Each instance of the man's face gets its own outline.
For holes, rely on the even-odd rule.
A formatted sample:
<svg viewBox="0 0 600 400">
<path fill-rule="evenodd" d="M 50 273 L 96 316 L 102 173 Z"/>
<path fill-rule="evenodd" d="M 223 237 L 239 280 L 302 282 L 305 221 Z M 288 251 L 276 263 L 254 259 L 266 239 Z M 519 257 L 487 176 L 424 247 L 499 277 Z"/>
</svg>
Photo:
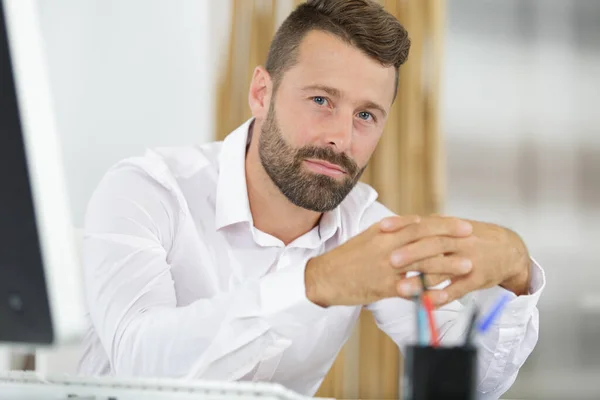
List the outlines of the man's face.
<svg viewBox="0 0 600 400">
<path fill-rule="evenodd" d="M 286 71 L 276 92 L 271 98 L 267 115 L 262 125 L 258 144 L 261 163 L 274 183 L 291 202 L 303 208 L 319 212 L 329 211 L 337 207 L 356 184 L 365 168 L 380 138 L 394 95 L 395 71 L 393 67 L 384 67 L 358 50 L 332 35 L 319 31 L 309 32 L 300 45 L 297 64 Z"/>
</svg>

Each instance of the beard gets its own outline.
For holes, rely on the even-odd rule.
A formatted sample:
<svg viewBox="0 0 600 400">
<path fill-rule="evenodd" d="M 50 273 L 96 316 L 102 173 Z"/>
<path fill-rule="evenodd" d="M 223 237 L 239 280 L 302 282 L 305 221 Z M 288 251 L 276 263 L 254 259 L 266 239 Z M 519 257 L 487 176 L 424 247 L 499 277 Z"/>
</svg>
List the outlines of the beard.
<svg viewBox="0 0 600 400">
<path fill-rule="evenodd" d="M 344 153 L 337 153 L 330 147 L 306 146 L 296 149 L 287 143 L 284 138 L 277 122 L 272 102 L 267 117 L 262 127 L 258 145 L 259 155 L 263 167 L 270 178 L 289 201 L 298 206 L 308 210 L 319 212 L 326 212 L 332 210 L 338 206 L 356 185 L 366 167 L 361 168 L 349 157 Z M 329 176 L 310 172 L 304 168 L 302 162 L 307 159 L 322 160 L 336 165 L 342 168 L 346 173 L 342 181 Z"/>
</svg>

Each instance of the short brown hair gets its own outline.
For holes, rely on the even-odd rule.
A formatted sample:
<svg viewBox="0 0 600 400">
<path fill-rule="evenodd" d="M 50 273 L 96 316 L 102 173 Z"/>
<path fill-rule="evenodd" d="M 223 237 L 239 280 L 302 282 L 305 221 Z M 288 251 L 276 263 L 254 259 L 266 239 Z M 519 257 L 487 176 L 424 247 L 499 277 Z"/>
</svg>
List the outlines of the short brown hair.
<svg viewBox="0 0 600 400">
<path fill-rule="evenodd" d="M 275 34 L 270 46 L 265 67 L 274 81 L 275 92 L 286 70 L 293 66 L 297 61 L 298 47 L 307 33 L 312 30 L 319 30 L 333 34 L 360 50 L 368 56 L 386 66 L 394 66 L 396 70 L 395 92 L 397 90 L 399 67 L 405 62 L 409 54 L 410 42 L 407 31 L 394 16 L 385 11 L 382 6 L 371 0 L 308 0 L 296 8 L 286 19 Z"/>
</svg>

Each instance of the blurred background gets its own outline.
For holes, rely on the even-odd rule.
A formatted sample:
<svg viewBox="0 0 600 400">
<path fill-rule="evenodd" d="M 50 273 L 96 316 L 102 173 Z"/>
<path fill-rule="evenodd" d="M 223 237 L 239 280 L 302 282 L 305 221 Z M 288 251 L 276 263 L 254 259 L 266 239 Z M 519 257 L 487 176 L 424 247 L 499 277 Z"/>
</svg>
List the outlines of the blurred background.
<svg viewBox="0 0 600 400">
<path fill-rule="evenodd" d="M 405 24 L 414 42 L 409 62 L 402 69 L 399 95 L 379 150 L 364 177 L 380 191 L 383 202 L 399 213 L 436 212 L 498 223 L 513 228 L 525 238 L 531 253 L 547 272 L 547 286 L 539 304 L 541 332 L 539 342 L 506 399 L 600 399 L 600 292 L 596 287 L 600 274 L 600 146 L 600 48 L 600 0 L 383 0 L 379 1 Z M 118 160 L 156 146 L 201 143 L 222 138 L 249 116 L 247 108 L 247 86 L 253 66 L 263 63 L 273 32 L 299 0 L 38 0 L 75 224 L 81 227 L 87 201 L 103 173 Z M 318 394 L 349 398 L 398 398 L 402 363 L 395 346 L 376 330 L 369 316 L 365 314 Z M 30 368 L 65 369 L 65 365 L 33 363 L 29 358 Z M 8 368 L 21 368 L 23 360 L 13 355 Z"/>
<path fill-rule="evenodd" d="M 507 397 L 530 398 L 600 399 L 600 290 L 596 287 L 600 277 L 600 254 L 597 247 L 600 239 L 600 114 L 596 111 L 600 100 L 600 2 L 595 0 L 545 0 L 483 1 L 453 0 L 447 2 L 447 14 L 442 98 L 444 150 L 447 155 L 445 213 L 502 223 L 512 227 L 526 239 L 532 255 L 546 270 L 547 286 L 539 304 L 540 318 L 540 338 L 536 348 Z"/>
</svg>

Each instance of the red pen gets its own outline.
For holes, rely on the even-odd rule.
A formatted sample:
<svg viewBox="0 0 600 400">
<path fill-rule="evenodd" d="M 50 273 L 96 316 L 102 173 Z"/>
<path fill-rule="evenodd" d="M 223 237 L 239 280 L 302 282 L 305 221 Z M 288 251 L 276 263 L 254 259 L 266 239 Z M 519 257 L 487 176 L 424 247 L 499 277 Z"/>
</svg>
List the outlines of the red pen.
<svg viewBox="0 0 600 400">
<path fill-rule="evenodd" d="M 429 296 L 427 295 L 423 295 L 423 305 L 427 313 L 429 324 L 431 340 L 433 347 L 439 347 L 439 340 L 433 314 L 433 305 Z"/>
</svg>

